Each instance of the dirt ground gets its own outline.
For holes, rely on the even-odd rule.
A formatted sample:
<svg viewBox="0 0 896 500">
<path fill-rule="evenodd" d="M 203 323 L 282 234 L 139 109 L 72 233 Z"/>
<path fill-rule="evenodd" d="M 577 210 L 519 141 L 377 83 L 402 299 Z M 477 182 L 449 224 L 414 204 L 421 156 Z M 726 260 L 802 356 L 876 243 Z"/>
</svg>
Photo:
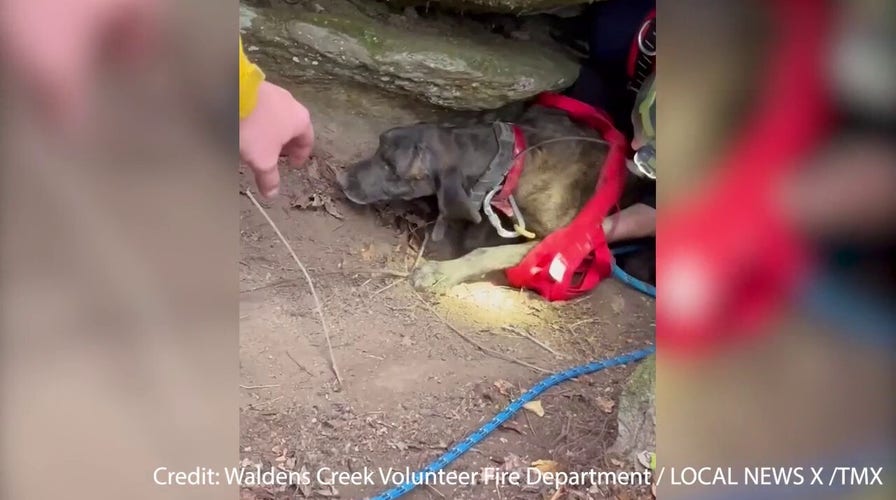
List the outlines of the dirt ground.
<svg viewBox="0 0 896 500">
<path fill-rule="evenodd" d="M 353 206 L 342 197 L 333 180 L 333 172 L 373 151 L 380 132 L 393 126 L 449 117 L 401 98 L 352 87 L 303 86 L 290 88 L 311 110 L 318 138 L 314 157 L 307 168 L 286 172 L 280 198 L 265 206 L 309 271 L 323 303 L 342 384 L 337 383 L 330 364 L 327 346 L 308 286 L 286 250 L 246 196 L 241 196 L 240 329 L 241 465 L 279 466 L 285 469 L 315 471 L 322 467 L 351 471 L 377 467 L 415 470 L 429 462 L 506 406 L 508 402 L 546 375 L 538 370 L 483 353 L 451 329 L 450 324 L 481 345 L 551 373 L 579 364 L 631 351 L 651 343 L 653 332 L 653 301 L 611 280 L 586 297 L 568 304 L 549 304 L 529 294 L 488 284 L 464 286 L 443 297 L 416 294 L 400 275 L 414 266 L 422 231 L 388 211 Z M 564 469 L 614 470 L 619 464 L 604 453 L 616 436 L 614 404 L 631 367 L 618 367 L 558 386 L 542 397 L 544 417 L 525 411 L 451 466 L 453 470 L 474 471 L 520 461 L 555 460 Z M 255 488 L 243 490 L 243 499 L 330 497 L 360 499 L 385 491 L 384 485 L 330 488 L 314 484 L 295 488 Z M 467 487 L 419 487 L 406 498 L 552 498 L 555 490 L 525 491 L 518 487 L 471 486 Z M 650 498 L 648 488 L 623 489 L 591 488 L 556 498 Z M 531 334 L 555 354 L 511 329 Z M 242 185 L 251 186 L 250 177 L 243 174 Z"/>
</svg>

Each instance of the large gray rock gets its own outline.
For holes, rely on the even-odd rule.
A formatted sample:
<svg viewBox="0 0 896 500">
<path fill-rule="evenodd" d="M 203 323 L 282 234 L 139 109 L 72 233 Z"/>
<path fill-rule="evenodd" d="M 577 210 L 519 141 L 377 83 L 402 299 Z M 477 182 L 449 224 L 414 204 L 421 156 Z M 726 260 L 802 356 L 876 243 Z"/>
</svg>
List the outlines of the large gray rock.
<svg viewBox="0 0 896 500">
<path fill-rule="evenodd" d="M 637 463 L 637 455 L 644 451 L 656 451 L 655 427 L 656 423 L 655 402 L 655 387 L 656 373 L 655 356 L 650 356 L 641 362 L 629 377 L 619 399 L 618 408 L 618 432 L 617 439 L 610 451 L 622 455 L 633 464 Z"/>
<path fill-rule="evenodd" d="M 577 76 L 578 64 L 561 50 L 548 44 L 505 38 L 484 31 L 392 15 L 362 13 L 351 4 L 332 0 L 318 3 L 313 10 L 241 7 L 241 33 L 249 56 L 265 70 L 293 80 L 328 79 L 348 79 L 393 91 L 411 94 L 431 103 L 450 108 L 472 110 L 494 109 L 511 102 L 526 99 L 546 90 L 557 90 L 570 86 Z"/>
<path fill-rule="evenodd" d="M 403 5 L 421 5 L 437 3 L 452 9 L 462 11 L 527 14 L 550 12 L 570 6 L 590 3 L 594 0 L 432 0 L 428 1 L 414 0 L 386 0 L 387 3 Z"/>
</svg>

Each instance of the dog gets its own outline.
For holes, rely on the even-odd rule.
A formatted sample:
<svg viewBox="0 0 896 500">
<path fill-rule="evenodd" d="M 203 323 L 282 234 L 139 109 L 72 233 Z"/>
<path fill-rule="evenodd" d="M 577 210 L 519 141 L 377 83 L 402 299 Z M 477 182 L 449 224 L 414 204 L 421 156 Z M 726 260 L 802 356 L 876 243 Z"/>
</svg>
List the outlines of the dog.
<svg viewBox="0 0 896 500">
<path fill-rule="evenodd" d="M 439 292 L 455 285 L 515 266 L 544 237 L 571 222 L 593 194 L 609 148 L 596 131 L 571 119 L 564 111 L 533 104 L 514 122 L 532 149 L 522 154 L 524 161 L 513 195 L 531 238 L 502 238 L 482 214 L 472 192 L 501 151 L 500 141 L 496 136 L 495 123 L 482 122 L 463 126 L 453 126 L 425 123 L 390 129 L 380 135 L 378 148 L 371 157 L 356 163 L 336 176 L 348 200 L 360 205 L 435 196 L 439 211 L 439 219 L 432 238 L 439 239 L 440 225 L 451 229 L 455 239 L 456 252 L 464 255 L 450 260 L 425 262 L 414 271 L 410 278 L 416 288 Z M 626 186 L 618 208 L 624 208 L 636 202 L 638 190 L 644 181 L 627 172 Z"/>
</svg>

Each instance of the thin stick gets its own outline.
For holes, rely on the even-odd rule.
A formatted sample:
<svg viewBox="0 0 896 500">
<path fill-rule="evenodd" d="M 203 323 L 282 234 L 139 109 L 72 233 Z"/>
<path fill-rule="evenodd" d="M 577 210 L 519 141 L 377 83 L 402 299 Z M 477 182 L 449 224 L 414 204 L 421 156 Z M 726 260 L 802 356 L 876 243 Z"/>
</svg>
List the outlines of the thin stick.
<svg viewBox="0 0 896 500">
<path fill-rule="evenodd" d="M 356 269 L 354 270 L 344 270 L 342 274 L 379 274 L 388 275 L 399 278 L 405 278 L 409 276 L 408 272 L 390 270 L 388 269 Z"/>
<path fill-rule="evenodd" d="M 271 400 L 260 403 L 257 405 L 253 404 L 249 404 L 252 409 L 259 410 L 263 407 L 273 403 L 281 399 L 283 399 L 283 396 L 279 396 Z"/>
<path fill-rule="evenodd" d="M 253 410 L 259 410 L 263 407 L 281 400 L 284 396 L 278 396 L 270 401 L 266 401 L 262 403 L 260 403 L 256 405 L 249 405 L 251 406 Z"/>
<path fill-rule="evenodd" d="M 510 326 L 504 326 L 503 329 L 511 332 L 526 338 L 530 340 L 534 343 L 552 354 L 557 358 L 561 358 L 564 356 L 548 346 L 530 334 L 524 331 L 515 328 Z"/>
<path fill-rule="evenodd" d="M 268 288 L 274 287 L 278 287 L 283 285 L 290 284 L 297 280 L 293 279 L 281 279 L 276 281 L 251 288 L 238 291 L 240 294 L 249 293 Z"/>
<path fill-rule="evenodd" d="M 400 282 L 400 280 L 394 280 L 389 284 L 379 289 L 372 294 L 371 297 L 378 295 L 378 294 L 387 290 L 391 288 Z"/>
<path fill-rule="evenodd" d="M 540 438 L 538 431 L 534 428 L 531 422 L 528 411 L 523 411 L 525 412 L 521 412 L 524 416 L 527 424 L 532 434 L 537 437 Z M 524 392 L 521 385 L 517 384 L 518 389 L 520 394 Z"/>
<path fill-rule="evenodd" d="M 475 347 L 482 352 L 493 357 L 506 361 L 518 364 L 541 373 L 550 374 L 551 372 L 526 362 L 520 360 L 514 357 L 486 347 L 477 342 L 465 334 L 445 319 L 426 301 L 416 291 L 412 289 L 412 291 L 415 295 L 434 316 L 464 340 Z"/>
<path fill-rule="evenodd" d="M 314 374 L 304 366 L 300 363 L 291 355 L 289 351 L 286 351 L 286 354 L 294 364 L 309 375 L 313 377 L 314 377 Z"/>
<path fill-rule="evenodd" d="M 425 235 L 417 254 L 414 262 L 410 270 L 411 271 L 415 270 L 419 263 L 421 259 L 429 240 L 430 236 L 430 232 L 425 231 Z"/>
<path fill-rule="evenodd" d="M 240 385 L 240 389 L 251 390 L 269 388 L 273 388 L 280 387 L 280 384 L 276 384 L 272 385 L 256 385 L 252 386 Z"/>
<path fill-rule="evenodd" d="M 562 497 L 565 492 L 565 488 L 561 487 L 556 490 L 556 491 L 550 500 L 558 500 Z"/>
<path fill-rule="evenodd" d="M 442 498 L 446 498 L 444 494 L 443 494 L 437 489 L 433 486 L 427 483 L 423 483 L 428 487 L 440 497 Z"/>
<path fill-rule="evenodd" d="M 260 212 L 286 247 L 303 274 L 309 286 L 309 288 L 313 296 L 328 348 L 328 352 L 332 370 L 336 378 L 338 384 L 342 386 L 342 378 L 335 360 L 328 328 L 321 302 L 317 294 L 312 280 L 305 267 L 295 253 L 290 244 L 270 217 L 254 196 L 250 190 L 246 188 L 245 192 L 248 197 Z"/>
<path fill-rule="evenodd" d="M 536 437 L 540 437 L 538 433 L 532 425 L 531 422 L 530 418 L 528 414 L 530 412 L 524 410 L 523 414 L 527 423 L 527 425 L 534 436 L 535 435 Z"/>
</svg>

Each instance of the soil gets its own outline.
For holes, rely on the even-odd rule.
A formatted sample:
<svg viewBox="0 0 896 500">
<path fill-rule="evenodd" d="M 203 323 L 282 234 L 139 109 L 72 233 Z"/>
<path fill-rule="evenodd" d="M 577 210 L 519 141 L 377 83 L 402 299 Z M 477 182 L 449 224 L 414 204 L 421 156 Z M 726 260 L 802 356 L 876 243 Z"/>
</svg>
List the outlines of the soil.
<svg viewBox="0 0 896 500">
<path fill-rule="evenodd" d="M 546 374 L 484 353 L 453 331 L 449 324 L 484 346 L 552 373 L 591 360 L 608 358 L 650 344 L 653 333 L 653 301 L 611 280 L 587 296 L 566 304 L 550 304 L 533 295 L 485 283 L 465 286 L 442 298 L 416 293 L 400 275 L 410 270 L 416 260 L 423 229 L 401 210 L 354 206 L 343 198 L 333 179 L 335 171 L 375 150 L 379 133 L 392 126 L 455 118 L 459 115 L 427 108 L 401 98 L 354 87 L 288 87 L 311 111 L 318 136 L 314 156 L 305 168 L 286 171 L 280 197 L 265 206 L 308 270 L 323 304 L 342 384 L 338 384 L 330 365 L 327 346 L 309 287 L 281 242 L 247 198 L 241 195 L 240 329 L 241 412 L 241 464 L 315 472 L 323 466 L 346 472 L 372 468 L 418 469 L 474 430 Z M 552 459 L 565 470 L 616 470 L 621 464 L 605 454 L 617 434 L 614 405 L 630 367 L 618 367 L 557 386 L 541 398 L 545 416 L 524 411 L 449 468 L 462 471 Z M 388 489 L 383 485 L 325 487 L 316 483 L 303 487 L 243 489 L 243 498 L 366 498 Z M 417 487 L 407 498 L 551 498 L 555 490 L 528 491 L 512 486 Z M 649 488 L 600 487 L 573 491 L 555 498 L 650 498 Z M 505 326 L 528 333 L 559 354 L 554 354 Z M 250 176 L 242 175 L 243 186 L 251 186 Z M 426 249 L 425 258 L 438 249 Z"/>
</svg>

